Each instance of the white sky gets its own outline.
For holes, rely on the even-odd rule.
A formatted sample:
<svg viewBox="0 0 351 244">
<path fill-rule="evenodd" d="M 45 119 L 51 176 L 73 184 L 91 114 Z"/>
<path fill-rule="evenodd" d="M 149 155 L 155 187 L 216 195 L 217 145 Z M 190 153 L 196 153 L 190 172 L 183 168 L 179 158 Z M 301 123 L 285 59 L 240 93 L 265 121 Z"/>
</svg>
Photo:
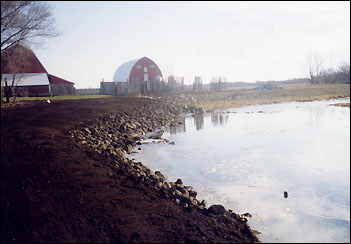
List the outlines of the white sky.
<svg viewBox="0 0 351 244">
<path fill-rule="evenodd" d="M 317 53 L 322 57 L 324 68 L 337 67 L 343 62 L 350 63 L 350 1 L 292 2 L 256 2 L 252 1 L 244 2 L 186 2 L 146 2 L 117 2 L 113 1 L 101 2 L 82 1 L 72 2 L 48 2 L 52 6 L 57 27 L 63 33 L 60 37 L 49 39 L 39 48 L 32 48 L 49 73 L 76 83 L 76 88 L 99 88 L 101 80 L 112 81 L 115 70 L 124 62 L 146 56 L 156 62 L 165 76 L 172 74 L 185 77 L 185 84 L 192 84 L 195 76 L 201 76 L 204 83 L 209 83 L 213 76 L 225 76 L 228 81 L 244 81 L 249 82 L 308 77 L 308 56 Z"/>
</svg>

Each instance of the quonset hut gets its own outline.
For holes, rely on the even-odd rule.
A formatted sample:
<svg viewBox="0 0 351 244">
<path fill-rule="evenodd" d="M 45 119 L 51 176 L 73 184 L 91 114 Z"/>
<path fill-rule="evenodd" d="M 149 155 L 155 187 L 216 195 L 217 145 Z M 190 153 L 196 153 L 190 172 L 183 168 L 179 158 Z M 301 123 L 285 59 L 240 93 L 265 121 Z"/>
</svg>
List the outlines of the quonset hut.
<svg viewBox="0 0 351 244">
<path fill-rule="evenodd" d="M 123 94 L 139 94 L 137 93 L 145 94 L 149 92 L 154 93 L 162 92 L 164 88 L 163 76 L 160 69 L 155 62 L 150 59 L 146 57 L 141 58 L 129 61 L 122 64 L 118 67 L 114 74 L 112 82 L 100 82 L 100 90 L 101 94 L 108 94 L 112 95 Z"/>
</svg>

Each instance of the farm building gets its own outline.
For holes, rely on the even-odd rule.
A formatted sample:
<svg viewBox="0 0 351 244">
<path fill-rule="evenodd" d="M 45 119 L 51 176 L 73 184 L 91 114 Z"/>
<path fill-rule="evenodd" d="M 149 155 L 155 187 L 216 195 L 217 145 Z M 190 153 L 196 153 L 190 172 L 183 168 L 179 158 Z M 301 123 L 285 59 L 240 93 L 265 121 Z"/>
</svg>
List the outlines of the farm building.
<svg viewBox="0 0 351 244">
<path fill-rule="evenodd" d="M 217 77 L 212 77 L 212 79 L 210 83 L 210 90 L 213 91 L 221 91 L 225 89 L 226 87 L 227 82 L 225 77 L 219 76 Z"/>
<path fill-rule="evenodd" d="M 33 51 L 20 45 L 18 45 L 4 51 L 1 55 L 1 87 L 3 92 L 5 85 L 6 87 L 5 81 L 10 86 L 14 84 L 17 96 L 37 96 L 60 95 L 70 95 L 75 93 L 74 83 L 63 79 L 48 73 L 44 67 L 36 56 Z"/>
<path fill-rule="evenodd" d="M 184 90 L 184 77 L 176 77 L 172 75 L 171 74 L 168 78 L 168 87 L 170 91 L 180 91 Z"/>
<path fill-rule="evenodd" d="M 146 57 L 141 58 L 129 61 L 122 64 L 118 67 L 114 74 L 112 82 L 100 82 L 100 90 L 101 94 L 116 94 L 135 94 L 158 93 L 164 91 L 164 86 L 163 77 L 160 69 L 155 62 L 150 59 Z"/>
<path fill-rule="evenodd" d="M 202 80 L 200 76 L 195 76 L 193 84 L 193 90 L 196 91 L 201 91 L 202 89 Z"/>
</svg>

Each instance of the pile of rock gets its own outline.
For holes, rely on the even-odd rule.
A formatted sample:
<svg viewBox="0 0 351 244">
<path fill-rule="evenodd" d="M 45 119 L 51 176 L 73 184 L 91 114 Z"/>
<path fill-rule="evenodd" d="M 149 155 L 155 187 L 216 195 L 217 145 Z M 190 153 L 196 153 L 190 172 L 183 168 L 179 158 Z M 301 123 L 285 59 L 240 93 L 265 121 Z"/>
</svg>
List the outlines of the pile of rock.
<svg viewBox="0 0 351 244">
<path fill-rule="evenodd" d="M 126 153 L 130 153 L 140 140 L 149 132 L 171 123 L 177 124 L 183 121 L 178 117 L 183 113 L 188 111 L 189 107 L 185 107 L 175 103 L 161 99 L 158 100 L 151 100 L 149 105 L 128 113 L 124 112 L 117 112 L 99 117 L 77 129 L 73 129 L 69 131 L 72 139 L 83 145 L 87 146 L 99 153 L 108 156 L 113 159 L 116 174 L 121 174 L 126 176 L 137 183 L 143 183 L 153 188 L 158 192 L 159 197 L 168 199 L 174 202 L 178 205 L 189 211 L 196 211 L 211 216 L 221 223 L 241 221 L 240 216 L 236 214 L 220 205 L 213 205 L 207 208 L 204 200 L 200 201 L 196 199 L 197 193 L 191 186 L 185 186 L 180 178 L 175 182 L 168 182 L 165 176 L 159 171 L 154 172 L 140 162 L 135 162 L 126 158 Z"/>
<path fill-rule="evenodd" d="M 175 120 L 183 112 L 183 108 L 174 103 L 168 102 L 150 102 L 150 104 L 139 109 L 128 113 L 124 112 L 117 112 L 100 117 L 93 120 L 77 129 L 73 129 L 69 131 L 70 136 L 81 144 L 85 144 L 96 151 L 101 154 L 111 154 L 111 156 L 122 157 L 127 153 L 131 152 L 136 145 L 136 142 L 142 138 L 145 134 L 163 126 Z"/>
<path fill-rule="evenodd" d="M 191 105 L 185 105 L 184 108 L 186 112 L 193 113 L 204 113 L 204 112 L 203 108 L 198 107 Z"/>
</svg>

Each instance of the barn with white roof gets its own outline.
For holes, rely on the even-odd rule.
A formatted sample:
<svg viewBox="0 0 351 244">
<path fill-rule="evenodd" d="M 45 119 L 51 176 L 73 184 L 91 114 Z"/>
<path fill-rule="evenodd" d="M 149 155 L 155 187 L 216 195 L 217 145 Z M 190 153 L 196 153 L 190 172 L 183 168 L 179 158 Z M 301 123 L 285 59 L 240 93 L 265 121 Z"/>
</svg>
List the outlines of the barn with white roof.
<svg viewBox="0 0 351 244">
<path fill-rule="evenodd" d="M 125 94 L 140 93 L 145 94 L 148 92 L 161 92 L 163 83 L 163 77 L 160 69 L 154 61 L 146 57 L 133 60 L 124 63 L 119 66 L 114 73 L 112 82 L 101 82 L 100 89 L 101 94 Z"/>
<path fill-rule="evenodd" d="M 38 96 L 61 95 L 71 95 L 75 93 L 74 83 L 48 73 L 32 50 L 20 45 L 17 45 L 7 49 L 1 53 L 1 92 L 4 97 L 5 89 L 8 89 L 13 83 L 17 96 Z"/>
</svg>

